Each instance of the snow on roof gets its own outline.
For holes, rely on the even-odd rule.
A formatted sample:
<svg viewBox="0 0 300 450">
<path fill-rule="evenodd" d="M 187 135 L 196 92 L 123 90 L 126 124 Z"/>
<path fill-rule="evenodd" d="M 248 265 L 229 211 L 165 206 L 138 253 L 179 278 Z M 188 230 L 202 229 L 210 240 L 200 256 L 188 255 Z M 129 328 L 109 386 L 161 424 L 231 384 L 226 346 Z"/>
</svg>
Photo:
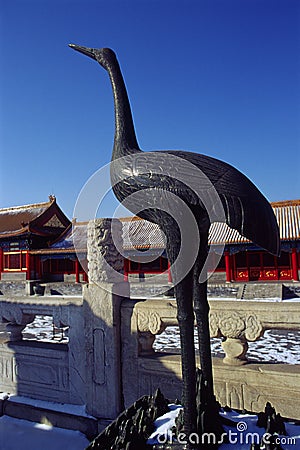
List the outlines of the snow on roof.
<svg viewBox="0 0 300 450">
<path fill-rule="evenodd" d="M 86 251 L 87 245 L 87 222 L 75 222 L 69 226 L 62 236 L 49 247 L 52 249 L 56 249 L 63 250 L 74 249 L 75 245 L 77 250 L 82 250 Z"/>
<path fill-rule="evenodd" d="M 27 227 L 27 225 L 38 217 L 46 211 L 51 205 L 54 201 L 50 201 L 44 203 L 34 204 L 0 209 L 0 234 L 9 234 L 17 231 Z"/>
<path fill-rule="evenodd" d="M 142 248 L 165 248 L 166 239 L 164 234 L 157 225 L 137 217 L 120 218 L 123 225 L 123 246 L 126 250 Z M 300 239 L 300 200 L 293 200 L 282 202 L 275 202 L 271 204 L 279 226 L 281 240 L 296 240 Z M 50 249 L 65 251 L 74 249 L 74 241 L 76 244 L 76 249 L 86 251 L 87 245 L 87 222 L 74 222 L 72 226 L 67 229 L 55 243 L 51 245 Z M 213 223 L 210 228 L 209 235 L 209 242 L 211 245 L 248 243 L 251 242 L 224 223 Z"/>
<path fill-rule="evenodd" d="M 271 203 L 279 227 L 280 239 L 283 240 L 296 240 L 300 239 L 300 200 L 291 200 L 287 201 L 275 202 Z M 210 244 L 218 244 L 222 243 L 231 244 L 246 243 L 251 241 L 248 240 L 235 230 L 223 223 L 213 223 L 210 228 L 209 239 Z"/>
<path fill-rule="evenodd" d="M 158 225 L 152 223 L 145 220 L 134 217 L 130 220 L 126 220 L 122 221 L 123 223 L 123 245 L 124 249 L 139 248 L 149 248 L 150 246 L 153 248 L 165 248 L 166 242 L 166 238 L 164 234 L 161 230 Z"/>
</svg>

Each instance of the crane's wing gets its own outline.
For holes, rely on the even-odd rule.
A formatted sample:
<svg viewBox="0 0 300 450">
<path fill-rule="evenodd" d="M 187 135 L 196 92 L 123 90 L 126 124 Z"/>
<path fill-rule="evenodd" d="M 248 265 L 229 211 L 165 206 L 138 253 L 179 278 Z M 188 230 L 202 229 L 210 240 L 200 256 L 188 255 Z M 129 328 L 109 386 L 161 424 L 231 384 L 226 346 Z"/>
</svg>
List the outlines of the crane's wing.
<svg viewBox="0 0 300 450">
<path fill-rule="evenodd" d="M 145 219 L 161 224 L 159 209 L 164 202 L 164 192 L 174 194 L 173 199 L 167 196 L 173 208 L 180 208 L 180 203 L 173 205 L 176 197 L 182 200 L 190 207 L 200 224 L 206 226 L 213 222 L 226 222 L 230 227 L 235 229 L 243 236 L 275 255 L 280 255 L 280 244 L 278 224 L 270 204 L 251 181 L 244 175 L 229 164 L 207 156 L 190 152 L 180 151 L 166 151 L 144 152 L 138 151 L 131 155 L 112 161 L 111 172 L 111 178 L 114 192 L 120 201 L 126 200 L 126 207 L 137 214 L 135 210 L 136 205 L 142 206 L 138 215 Z M 150 210 L 156 206 L 156 210 Z"/>
<path fill-rule="evenodd" d="M 270 203 L 266 199 L 253 183 L 244 175 L 239 171 L 230 165 L 222 161 L 203 155 L 190 152 L 178 151 L 158 152 L 161 153 L 167 153 L 183 159 L 196 166 L 208 179 L 214 187 L 220 198 L 224 208 L 226 222 L 230 227 L 235 229 L 243 236 L 275 255 L 280 255 L 280 241 L 278 224 Z M 195 199 L 191 197 L 190 189 L 186 188 L 181 183 L 174 186 L 176 194 L 190 203 L 194 203 Z M 197 176 L 197 172 L 190 171 L 186 175 L 186 179 L 195 184 L 196 180 L 191 180 L 191 176 Z M 204 191 L 207 187 L 201 176 L 199 181 L 204 184 Z M 181 172 L 186 166 L 184 163 L 180 168 Z"/>
</svg>

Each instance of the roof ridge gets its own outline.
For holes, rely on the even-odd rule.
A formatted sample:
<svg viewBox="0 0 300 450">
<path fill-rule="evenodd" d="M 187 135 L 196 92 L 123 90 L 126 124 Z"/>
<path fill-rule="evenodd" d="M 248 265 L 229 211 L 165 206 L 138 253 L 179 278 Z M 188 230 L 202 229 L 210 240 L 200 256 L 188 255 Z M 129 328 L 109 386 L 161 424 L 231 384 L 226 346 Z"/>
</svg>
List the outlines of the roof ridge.
<svg viewBox="0 0 300 450">
<path fill-rule="evenodd" d="M 148 220 L 144 219 L 140 218 L 142 217 L 134 216 L 126 216 L 128 217 L 123 217 L 117 218 L 122 222 L 126 222 L 139 221 L 143 220 L 144 221 L 149 222 Z"/>
<path fill-rule="evenodd" d="M 274 207 L 294 206 L 300 205 L 300 199 L 295 199 L 293 200 L 287 200 L 281 201 L 271 202 L 271 206 Z"/>
<path fill-rule="evenodd" d="M 0 208 L 0 212 L 10 211 L 13 210 L 17 210 L 33 208 L 38 208 L 44 206 L 49 206 L 54 202 L 52 201 L 47 201 L 49 202 L 45 202 L 34 204 L 23 205 L 10 207 L 2 208 Z"/>
</svg>

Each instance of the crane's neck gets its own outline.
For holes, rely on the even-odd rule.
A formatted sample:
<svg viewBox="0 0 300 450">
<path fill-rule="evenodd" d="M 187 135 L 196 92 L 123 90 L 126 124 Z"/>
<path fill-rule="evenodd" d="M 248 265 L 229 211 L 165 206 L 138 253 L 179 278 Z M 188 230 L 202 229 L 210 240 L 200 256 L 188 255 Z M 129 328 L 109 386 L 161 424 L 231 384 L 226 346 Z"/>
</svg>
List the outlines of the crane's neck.
<svg viewBox="0 0 300 450">
<path fill-rule="evenodd" d="M 114 147 L 112 156 L 112 160 L 140 151 L 138 143 L 136 138 L 133 121 L 130 105 L 124 80 L 117 60 L 115 60 L 107 69 L 110 77 L 114 99 L 115 121 L 115 126 Z"/>
</svg>

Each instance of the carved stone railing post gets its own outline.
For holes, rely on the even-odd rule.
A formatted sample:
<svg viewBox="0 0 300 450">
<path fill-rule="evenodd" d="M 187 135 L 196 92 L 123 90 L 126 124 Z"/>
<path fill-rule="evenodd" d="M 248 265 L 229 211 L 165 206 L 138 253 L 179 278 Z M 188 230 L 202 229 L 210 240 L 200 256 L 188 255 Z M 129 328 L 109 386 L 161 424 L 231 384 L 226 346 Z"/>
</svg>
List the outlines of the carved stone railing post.
<svg viewBox="0 0 300 450">
<path fill-rule="evenodd" d="M 120 304 L 125 297 L 129 297 L 129 283 L 125 282 L 123 273 L 124 259 L 118 250 L 122 248 L 122 226 L 120 221 L 116 219 L 96 219 L 88 223 L 88 235 L 87 252 L 89 275 L 89 284 L 85 286 L 83 291 L 85 340 L 88 370 L 86 372 L 87 388 L 87 411 L 94 416 L 114 419 L 122 411 L 121 378 Z"/>
<path fill-rule="evenodd" d="M 122 365 L 122 391 L 124 399 L 124 406 L 127 408 L 140 397 L 139 384 L 139 364 L 140 346 L 137 325 L 137 314 L 135 310 L 135 306 L 138 301 L 132 299 L 128 299 L 122 302 L 121 313 L 121 339 L 122 345 L 121 349 Z"/>
<path fill-rule="evenodd" d="M 96 219 L 89 222 L 88 227 L 88 273 L 90 282 L 95 284 L 102 285 L 105 283 L 111 283 L 111 284 L 123 282 L 124 278 L 124 258 L 120 253 L 122 246 L 122 223 L 117 219 Z"/>
<path fill-rule="evenodd" d="M 85 322 L 82 307 L 78 307 L 77 305 L 68 305 L 68 307 L 59 306 L 54 309 L 53 314 L 53 322 L 56 327 L 61 328 L 68 327 L 68 336 L 69 340 L 68 344 L 69 364 L 69 379 L 70 399 L 72 399 L 72 403 L 79 404 L 86 404 L 86 371 L 88 370 L 86 366 L 85 337 Z"/>
<path fill-rule="evenodd" d="M 246 340 L 242 338 L 231 338 L 229 337 L 221 343 L 223 349 L 225 353 L 225 356 L 223 360 L 224 363 L 230 365 L 241 365 L 247 363 L 248 361 L 245 355 L 246 355 L 248 348 L 248 344 Z"/>
<path fill-rule="evenodd" d="M 261 323 L 254 313 L 245 314 L 233 311 L 226 313 L 219 311 L 219 312 L 210 312 L 210 333 L 211 337 L 224 337 L 225 339 L 222 343 L 222 347 L 225 353 L 224 363 L 231 365 L 241 365 L 247 363 L 246 353 L 248 349 L 248 345 L 247 341 L 254 341 L 261 337 L 264 331 Z"/>
<path fill-rule="evenodd" d="M 144 355 L 154 353 L 153 344 L 155 340 L 155 335 L 162 333 L 165 330 L 166 326 L 163 322 L 159 314 L 155 311 L 146 311 L 144 312 L 138 311 L 137 322 L 139 337 L 139 353 Z"/>
<path fill-rule="evenodd" d="M 31 314 L 24 314 L 19 306 L 15 304 L 9 304 L 1 301 L 0 308 L 0 343 L 4 343 L 9 342 L 18 341 L 22 340 L 22 332 L 26 325 L 33 322 L 35 315 Z"/>
</svg>

